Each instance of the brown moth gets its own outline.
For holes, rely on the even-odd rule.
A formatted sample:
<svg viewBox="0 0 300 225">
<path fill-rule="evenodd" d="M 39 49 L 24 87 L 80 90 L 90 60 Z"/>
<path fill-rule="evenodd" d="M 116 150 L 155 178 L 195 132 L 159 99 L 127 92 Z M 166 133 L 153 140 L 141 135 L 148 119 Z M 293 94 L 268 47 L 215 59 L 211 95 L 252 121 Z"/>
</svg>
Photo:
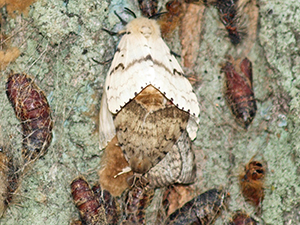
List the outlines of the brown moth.
<svg viewBox="0 0 300 225">
<path fill-rule="evenodd" d="M 222 68 L 222 70 L 225 74 L 225 86 L 224 91 L 225 99 L 227 103 L 230 108 L 232 113 L 235 117 L 236 121 L 243 127 L 244 127 L 246 130 L 254 118 L 257 110 L 256 101 L 254 97 L 252 75 L 252 63 L 246 58 L 241 61 L 235 61 L 231 58 L 231 62 L 227 62 Z"/>
<path fill-rule="evenodd" d="M 189 135 L 189 138 L 194 139 L 198 128 L 197 123 L 198 116 L 200 111 L 196 96 L 189 81 L 186 79 L 180 66 L 162 39 L 160 33 L 159 27 L 156 21 L 142 17 L 135 19 L 128 24 L 116 52 L 106 79 L 101 105 L 100 114 L 100 148 L 105 147 L 112 139 L 116 134 L 118 139 L 118 143 L 124 153 L 125 157 L 129 164 L 129 169 L 137 173 L 144 174 L 159 163 L 170 151 L 181 135 L 186 129 Z"/>
<path fill-rule="evenodd" d="M 128 159 L 129 165 L 134 172 L 141 173 L 145 173 L 163 159 L 170 150 L 180 136 L 183 130 L 186 128 L 189 117 L 188 113 L 178 109 L 175 105 L 167 101 L 166 100 L 161 93 L 152 86 L 147 86 L 138 96 L 119 112 L 115 118 L 114 122 L 120 147 L 125 151 L 125 155 Z"/>
<path fill-rule="evenodd" d="M 11 73 L 8 78 L 6 86 L 6 92 L 7 96 L 13 107 L 17 118 L 21 121 L 22 126 L 23 138 L 23 144 L 22 155 L 25 161 L 29 161 L 37 159 L 45 154 L 51 142 L 52 138 L 52 134 L 53 122 L 51 116 L 51 111 L 46 97 L 44 93 L 34 82 L 29 76 L 25 74 Z"/>
</svg>

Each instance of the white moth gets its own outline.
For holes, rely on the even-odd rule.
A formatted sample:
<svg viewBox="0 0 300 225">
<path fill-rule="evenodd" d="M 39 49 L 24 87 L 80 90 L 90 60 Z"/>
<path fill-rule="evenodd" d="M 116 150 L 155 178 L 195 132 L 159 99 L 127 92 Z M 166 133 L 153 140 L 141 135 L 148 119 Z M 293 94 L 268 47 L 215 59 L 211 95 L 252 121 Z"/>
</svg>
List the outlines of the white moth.
<svg viewBox="0 0 300 225">
<path fill-rule="evenodd" d="M 125 33 L 119 44 L 107 76 L 103 92 L 100 113 L 100 149 L 105 148 L 107 144 L 116 134 L 113 118 L 121 109 L 145 88 L 149 85 L 151 85 L 161 92 L 164 96 L 180 109 L 187 112 L 191 115 L 187 126 L 187 130 L 191 139 L 195 139 L 198 128 L 198 118 L 200 110 L 197 98 L 189 81 L 184 77 L 182 69 L 176 59 L 171 53 L 169 49 L 161 37 L 159 26 L 156 21 L 142 17 L 133 20 L 127 25 L 125 30 L 119 33 Z"/>
</svg>

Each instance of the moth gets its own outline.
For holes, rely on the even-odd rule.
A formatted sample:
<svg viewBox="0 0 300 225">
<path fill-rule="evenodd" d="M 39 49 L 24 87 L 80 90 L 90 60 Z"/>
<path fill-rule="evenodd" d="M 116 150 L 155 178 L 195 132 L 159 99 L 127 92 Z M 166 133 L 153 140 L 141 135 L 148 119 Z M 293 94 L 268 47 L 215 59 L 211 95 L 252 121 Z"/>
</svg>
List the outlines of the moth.
<svg viewBox="0 0 300 225">
<path fill-rule="evenodd" d="M 251 203 L 255 206 L 259 206 L 262 201 L 263 201 L 264 197 L 264 178 L 266 170 L 264 165 L 260 161 L 256 161 L 252 158 L 246 165 L 243 172 L 239 175 L 239 180 L 242 193 L 245 199 Z"/>
<path fill-rule="evenodd" d="M 81 221 L 85 224 L 92 224 L 96 225 L 107 224 L 105 213 L 104 209 L 97 198 L 87 182 L 83 177 L 76 177 L 72 182 L 70 186 L 71 186 L 71 191 L 74 202 L 80 213 Z"/>
<path fill-rule="evenodd" d="M 158 0 L 138 0 L 140 11 L 141 9 L 142 16 L 146 17 L 148 18 L 153 16 L 157 14 L 158 10 Z"/>
<path fill-rule="evenodd" d="M 159 27 L 156 21 L 142 17 L 133 20 L 127 24 L 126 29 L 120 33 L 124 34 L 119 44 L 106 78 L 101 102 L 99 131 L 100 135 L 100 149 L 103 149 L 112 139 L 116 134 L 118 140 L 118 144 L 121 148 L 129 165 L 130 170 L 137 173 L 144 174 L 152 168 L 166 156 L 181 135 L 184 130 L 187 130 L 190 139 L 195 139 L 198 127 L 197 123 L 200 110 L 197 98 L 189 81 L 186 79 L 180 66 L 161 37 Z"/>
<path fill-rule="evenodd" d="M 160 18 L 158 22 L 160 26 L 161 30 L 162 37 L 164 37 L 165 38 L 170 36 L 179 24 L 184 12 L 184 10 L 183 6 L 181 2 L 177 0 L 171 0 L 173 1 L 168 1 L 165 6 L 167 11 L 168 12 L 160 16 Z"/>
<path fill-rule="evenodd" d="M 225 207 L 227 196 L 226 192 L 224 190 L 210 189 L 191 200 L 171 214 L 166 220 L 164 224 L 169 225 L 194 224 L 192 223 L 201 224 L 213 224 L 213 222 L 221 211 L 221 209 Z"/>
<path fill-rule="evenodd" d="M 224 95 L 227 103 L 238 124 L 247 129 L 250 124 L 254 118 L 257 110 L 256 101 L 254 97 L 252 75 L 252 64 L 249 59 L 245 58 L 241 61 L 237 60 L 236 61 L 232 58 L 221 68 L 225 75 Z"/>
<path fill-rule="evenodd" d="M 6 93 L 8 98 L 14 109 L 17 118 L 21 121 L 23 136 L 23 144 L 22 155 L 25 162 L 27 161 L 34 160 L 44 155 L 47 151 L 52 139 L 52 134 L 53 122 L 51 116 L 51 112 L 49 104 L 46 97 L 44 93 L 34 82 L 28 75 L 24 74 L 15 73 L 11 73 L 8 78 L 6 85 Z"/>
<path fill-rule="evenodd" d="M 255 225 L 258 223 L 255 220 L 246 213 L 239 210 L 235 212 L 232 218 L 229 223 L 229 225 Z"/>
</svg>

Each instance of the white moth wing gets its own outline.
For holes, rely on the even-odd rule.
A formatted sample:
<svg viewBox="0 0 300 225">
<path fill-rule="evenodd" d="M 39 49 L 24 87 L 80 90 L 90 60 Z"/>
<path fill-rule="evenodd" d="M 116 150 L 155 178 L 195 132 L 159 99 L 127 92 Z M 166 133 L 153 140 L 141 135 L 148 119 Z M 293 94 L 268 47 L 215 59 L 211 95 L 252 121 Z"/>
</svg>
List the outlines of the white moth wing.
<svg viewBox="0 0 300 225">
<path fill-rule="evenodd" d="M 112 113 L 108 110 L 108 106 L 107 101 L 106 91 L 104 90 L 102 95 L 100 112 L 99 117 L 99 129 L 100 139 L 99 148 L 103 150 L 116 134 L 115 127 L 113 121 L 113 117 Z"/>
<path fill-rule="evenodd" d="M 108 108 L 112 113 L 116 113 L 147 86 L 152 85 L 156 88 L 177 106 L 178 108 L 188 112 L 197 118 L 200 112 L 197 98 L 189 81 L 184 77 L 183 72 L 179 64 L 175 58 L 170 52 L 170 50 L 161 38 L 159 28 L 156 21 L 141 17 L 132 21 L 127 26 L 126 31 L 120 42 L 116 53 L 106 79 L 105 88 L 107 92 L 107 98 Z"/>
</svg>

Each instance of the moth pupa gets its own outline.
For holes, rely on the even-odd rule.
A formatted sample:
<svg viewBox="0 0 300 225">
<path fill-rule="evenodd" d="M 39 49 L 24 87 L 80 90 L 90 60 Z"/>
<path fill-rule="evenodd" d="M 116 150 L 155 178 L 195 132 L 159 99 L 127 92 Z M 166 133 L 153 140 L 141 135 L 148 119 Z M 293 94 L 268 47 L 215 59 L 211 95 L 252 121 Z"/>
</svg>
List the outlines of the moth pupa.
<svg viewBox="0 0 300 225">
<path fill-rule="evenodd" d="M 146 172 L 164 158 L 178 139 L 184 130 L 187 130 L 191 139 L 196 138 L 196 132 L 198 128 L 197 121 L 200 111 L 198 101 L 190 83 L 184 76 L 180 66 L 161 37 L 159 27 L 156 21 L 142 17 L 130 22 L 122 32 L 124 35 L 119 44 L 106 78 L 102 99 L 100 113 L 100 149 L 104 148 L 112 139 L 117 134 L 118 142 L 133 172 L 142 173 Z"/>
<path fill-rule="evenodd" d="M 241 15 L 240 15 L 237 3 L 240 0 L 219 0 L 215 2 L 216 8 L 218 9 L 219 13 L 219 17 L 222 22 L 224 25 L 228 33 L 230 40 L 233 45 L 235 45 L 239 44 L 246 34 L 245 30 L 244 30 L 240 24 L 241 24 Z"/>
<path fill-rule="evenodd" d="M 213 4 L 218 9 L 219 13 L 219 17 L 226 29 L 231 42 L 235 47 L 231 49 L 230 54 L 238 55 L 241 59 L 242 58 L 246 57 L 251 50 L 257 38 L 257 26 L 258 22 L 259 12 L 256 0 L 216 0 Z"/>
<path fill-rule="evenodd" d="M 120 209 L 119 205 L 116 200 L 117 199 L 113 197 L 109 191 L 103 189 L 100 185 L 101 184 L 96 184 L 96 185 L 92 187 L 92 189 L 95 195 L 99 201 L 101 205 L 103 205 L 105 212 L 107 224 L 112 224 L 110 225 L 118 224 L 118 223 L 120 216 Z"/>
<path fill-rule="evenodd" d="M 15 198 L 14 200 L 15 194 L 16 192 L 19 187 L 20 182 L 19 181 L 21 174 L 19 169 L 20 167 L 19 163 L 13 158 L 12 153 L 12 149 L 4 144 L 1 144 L 0 151 L 0 219 L 3 215 L 7 207 L 10 203 L 14 203 Z"/>
<path fill-rule="evenodd" d="M 223 190 L 211 189 L 194 198 L 178 209 L 169 216 L 166 220 L 164 224 L 169 225 L 194 224 L 192 223 L 201 224 L 213 224 L 213 222 L 220 213 L 225 206 L 227 197 L 227 193 Z"/>
<path fill-rule="evenodd" d="M 106 218 L 104 209 L 97 198 L 87 182 L 83 177 L 79 177 L 75 179 L 74 179 L 71 184 L 71 191 L 74 202 L 80 213 L 81 221 L 82 219 L 83 224 L 94 225 L 98 225 L 107 224 L 106 222 Z"/>
<path fill-rule="evenodd" d="M 238 210 L 239 211 L 236 211 L 232 217 L 232 218 L 229 223 L 229 225 L 255 225 L 258 223 L 255 220 L 246 213 L 242 211 Z"/>
<path fill-rule="evenodd" d="M 34 82 L 29 76 L 25 74 L 11 73 L 8 78 L 6 85 L 6 92 L 7 96 L 13 107 L 17 118 L 21 121 L 23 136 L 23 144 L 22 155 L 25 161 L 35 160 L 36 158 L 40 157 L 45 154 L 51 142 L 52 138 L 52 134 L 53 122 L 51 116 L 51 112 L 49 104 L 46 97 L 44 93 Z"/>
<path fill-rule="evenodd" d="M 138 0 L 140 11 L 141 9 L 142 16 L 146 17 L 150 17 L 155 15 L 156 13 L 157 15 L 158 7 L 158 0 Z"/>
<path fill-rule="evenodd" d="M 253 160 L 253 157 L 246 165 L 243 172 L 240 174 L 239 178 L 241 190 L 244 197 L 244 198 L 255 206 L 259 206 L 262 201 L 263 201 L 264 197 L 264 178 L 266 170 L 266 169 L 263 163 L 259 161 Z"/>
<path fill-rule="evenodd" d="M 128 189 L 123 193 L 122 197 L 124 205 L 123 207 L 124 209 L 123 216 L 124 220 L 122 221 L 122 225 L 141 224 L 146 224 L 146 220 L 145 216 L 147 207 L 149 206 L 153 198 L 154 194 L 154 189 L 144 187 L 143 185 L 134 185 Z M 143 183 L 143 181 L 139 181 L 135 183 Z"/>
<path fill-rule="evenodd" d="M 254 118 L 257 110 L 256 101 L 254 97 L 252 75 L 252 63 L 246 58 L 239 63 L 239 60 L 235 61 L 231 58 L 232 63 L 228 61 L 222 68 L 222 70 L 225 74 L 225 82 L 224 93 L 225 99 L 227 103 L 230 108 L 232 113 L 235 117 L 236 121 L 243 127 L 247 130 L 247 128 Z"/>
<path fill-rule="evenodd" d="M 8 183 L 8 169 L 9 171 L 8 164 L 8 159 L 4 152 L 0 152 L 0 218 L 1 218 L 5 211 L 7 207 L 8 188 L 9 184 Z"/>
</svg>

